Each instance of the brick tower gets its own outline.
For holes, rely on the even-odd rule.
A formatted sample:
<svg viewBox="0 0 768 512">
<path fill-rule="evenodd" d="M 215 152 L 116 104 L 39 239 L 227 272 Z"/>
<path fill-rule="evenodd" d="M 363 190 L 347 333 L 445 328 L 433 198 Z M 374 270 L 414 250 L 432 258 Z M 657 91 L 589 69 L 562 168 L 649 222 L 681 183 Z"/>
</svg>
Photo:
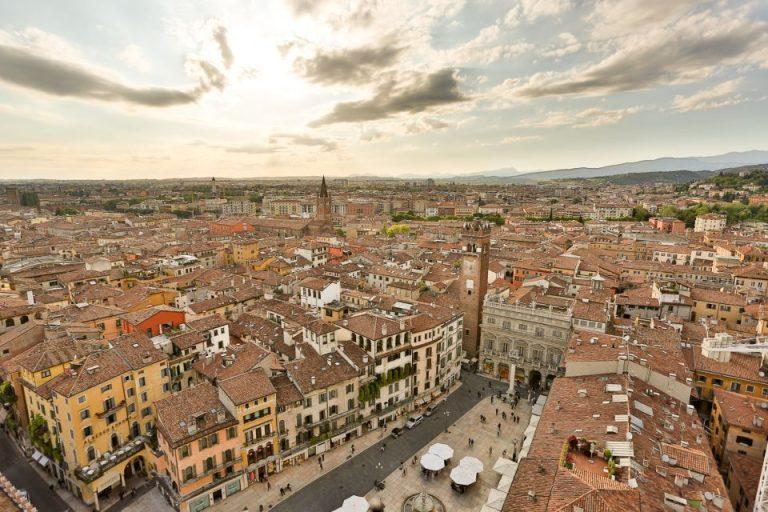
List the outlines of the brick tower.
<svg viewBox="0 0 768 512">
<path fill-rule="evenodd" d="M 477 357 L 484 297 L 487 291 L 490 247 L 490 224 L 478 221 L 464 223 L 462 231 L 463 253 L 462 268 L 460 280 L 461 305 L 464 317 L 463 347 L 469 358 Z"/>
<path fill-rule="evenodd" d="M 315 218 L 309 223 L 308 227 L 309 233 L 314 235 L 321 234 L 328 234 L 333 232 L 332 202 L 331 197 L 328 191 L 324 176 L 323 176 L 319 192 L 316 201 L 316 205 Z"/>
</svg>

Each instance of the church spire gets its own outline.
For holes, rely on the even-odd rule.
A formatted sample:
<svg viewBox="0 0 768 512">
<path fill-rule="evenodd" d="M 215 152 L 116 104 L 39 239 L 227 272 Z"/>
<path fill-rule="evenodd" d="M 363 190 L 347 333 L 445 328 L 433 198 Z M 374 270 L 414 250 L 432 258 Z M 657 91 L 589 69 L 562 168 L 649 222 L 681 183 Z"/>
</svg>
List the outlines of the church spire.
<svg viewBox="0 0 768 512">
<path fill-rule="evenodd" d="M 326 183 L 324 175 L 323 174 L 319 195 L 321 197 L 328 197 L 328 192 Z"/>
</svg>

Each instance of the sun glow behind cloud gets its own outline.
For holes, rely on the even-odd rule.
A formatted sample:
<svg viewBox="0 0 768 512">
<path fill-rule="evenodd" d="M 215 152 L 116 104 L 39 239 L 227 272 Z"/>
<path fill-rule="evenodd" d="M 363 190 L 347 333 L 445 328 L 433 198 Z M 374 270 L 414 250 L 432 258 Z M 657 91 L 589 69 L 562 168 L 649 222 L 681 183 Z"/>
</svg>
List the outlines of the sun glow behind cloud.
<svg viewBox="0 0 768 512">
<path fill-rule="evenodd" d="M 289 0 L 171 3 L 160 6 L 147 0 L 138 0 L 130 14 L 94 7 L 73 18 L 48 7 L 48 16 L 39 15 L 42 0 L 0 7 L 0 135 L 9 151 L 0 151 L 0 164 L 9 178 L 20 173 L 30 177 L 241 176 L 328 174 L 424 174 L 473 172 L 504 167 L 523 169 L 607 164 L 614 161 L 756 148 L 767 136 L 764 86 L 768 77 L 768 40 L 765 9 L 743 2 L 680 2 L 670 9 L 665 2 L 593 1 L 579 7 L 565 0 L 485 1 L 482 6 L 446 0 L 359 0 L 348 2 Z"/>
</svg>

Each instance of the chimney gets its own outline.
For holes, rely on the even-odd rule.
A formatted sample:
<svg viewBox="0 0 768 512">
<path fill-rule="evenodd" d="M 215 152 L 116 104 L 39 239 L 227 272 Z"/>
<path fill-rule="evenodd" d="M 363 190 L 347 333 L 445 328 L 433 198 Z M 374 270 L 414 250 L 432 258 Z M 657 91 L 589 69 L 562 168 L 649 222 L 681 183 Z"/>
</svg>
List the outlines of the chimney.
<svg viewBox="0 0 768 512">
<path fill-rule="evenodd" d="M 757 427 L 758 428 L 762 428 L 763 426 L 763 419 L 760 415 L 755 414 L 753 418 L 753 426 Z"/>
<path fill-rule="evenodd" d="M 387 328 L 386 323 L 382 323 L 381 334 L 384 336 L 388 335 L 387 334 Z"/>
<path fill-rule="evenodd" d="M 27 302 L 30 305 L 34 305 L 35 303 L 34 293 L 31 289 L 26 292 Z"/>
<path fill-rule="evenodd" d="M 311 376 L 310 381 L 312 386 L 314 386 L 316 383 L 316 378 L 315 376 Z"/>
</svg>

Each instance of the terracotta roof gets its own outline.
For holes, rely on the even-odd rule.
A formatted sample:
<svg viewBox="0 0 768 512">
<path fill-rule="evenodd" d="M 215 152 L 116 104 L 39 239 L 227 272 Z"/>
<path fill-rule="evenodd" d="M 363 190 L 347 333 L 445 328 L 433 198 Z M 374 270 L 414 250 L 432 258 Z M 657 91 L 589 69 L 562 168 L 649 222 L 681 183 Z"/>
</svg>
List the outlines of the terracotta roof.
<svg viewBox="0 0 768 512">
<path fill-rule="evenodd" d="M 259 368 L 235 376 L 230 378 L 218 381 L 218 386 L 232 401 L 234 405 L 241 405 L 274 394 L 276 391 L 265 371 Z"/>
</svg>

